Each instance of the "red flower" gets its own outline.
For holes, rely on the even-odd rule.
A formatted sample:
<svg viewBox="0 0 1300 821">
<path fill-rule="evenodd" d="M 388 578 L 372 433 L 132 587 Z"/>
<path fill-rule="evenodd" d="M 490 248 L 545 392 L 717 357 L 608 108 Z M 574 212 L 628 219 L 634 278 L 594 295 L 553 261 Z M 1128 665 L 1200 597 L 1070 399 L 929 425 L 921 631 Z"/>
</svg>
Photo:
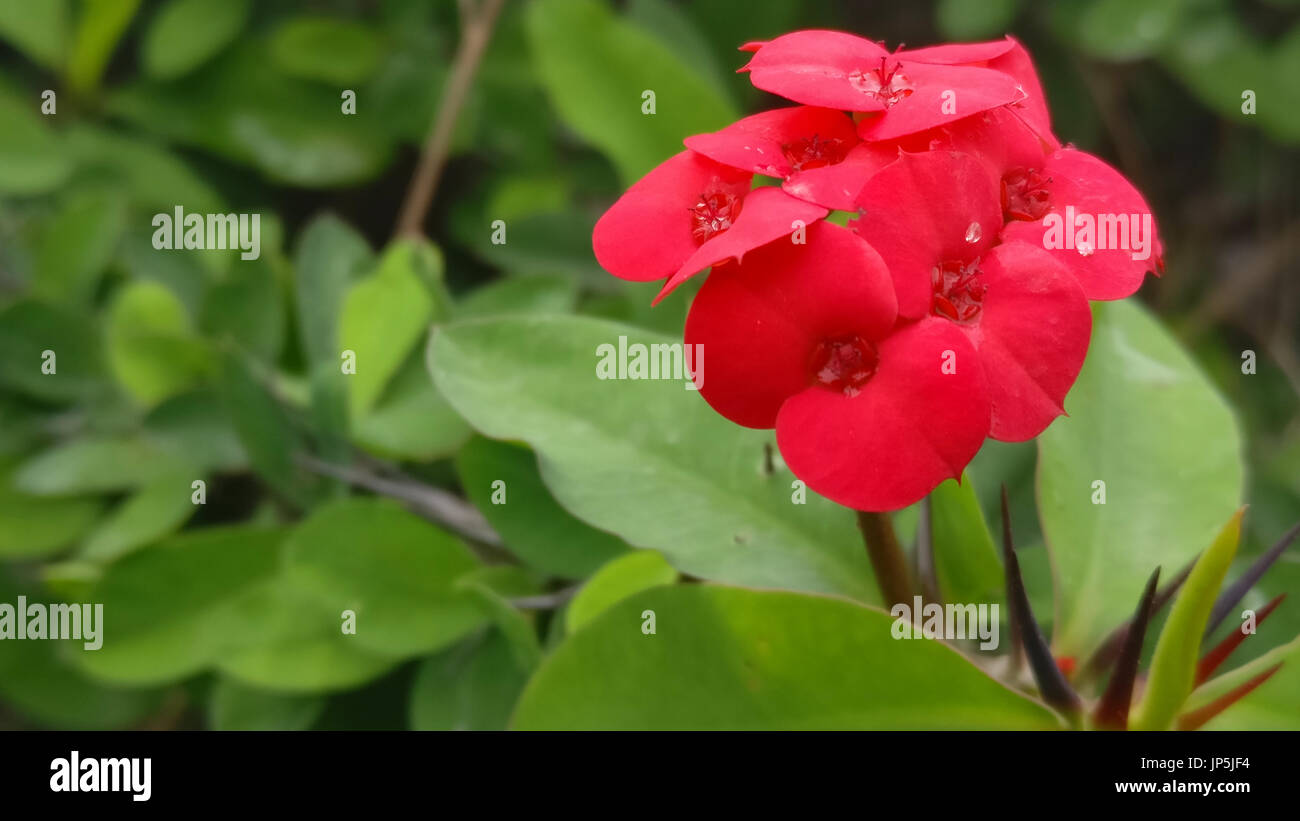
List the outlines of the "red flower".
<svg viewBox="0 0 1300 821">
<path fill-rule="evenodd" d="M 883 260 L 866 242 L 845 229 L 822 221 L 808 228 L 806 245 L 778 241 L 751 252 L 742 263 L 716 267 L 692 304 L 685 331 L 686 343 L 704 345 L 713 364 L 701 393 L 715 410 L 739 424 L 757 428 L 775 427 L 779 448 L 791 470 L 819 494 L 860 510 L 892 510 L 911 504 L 947 478 L 958 476 L 979 448 L 989 428 L 989 399 L 971 341 L 956 324 L 933 317 L 896 327 L 893 287 Z"/>
<path fill-rule="evenodd" d="M 905 52 L 891 53 L 879 44 L 842 32 L 812 30 L 791 33 L 759 45 L 746 67 L 754 86 L 804 104 L 849 111 L 881 113 L 859 125 L 863 139 L 885 140 L 921 131 L 1025 98 L 1013 77 L 990 68 L 958 65 L 939 65 L 914 60 Z"/>
<path fill-rule="evenodd" d="M 879 252 L 893 276 L 901 317 L 912 319 L 930 316 L 945 320 L 969 338 L 987 383 L 992 412 L 989 436 L 1006 441 L 1023 441 L 1039 434 L 1063 409 L 1064 398 L 1080 370 L 1090 341 L 1091 315 L 1082 289 L 1049 252 L 1023 241 L 1000 244 L 993 232 L 1003 225 L 997 178 L 984 163 L 969 155 L 950 151 L 934 151 L 921 154 L 903 154 L 898 161 L 872 178 L 861 193 L 863 217 L 849 224 Z"/>
</svg>

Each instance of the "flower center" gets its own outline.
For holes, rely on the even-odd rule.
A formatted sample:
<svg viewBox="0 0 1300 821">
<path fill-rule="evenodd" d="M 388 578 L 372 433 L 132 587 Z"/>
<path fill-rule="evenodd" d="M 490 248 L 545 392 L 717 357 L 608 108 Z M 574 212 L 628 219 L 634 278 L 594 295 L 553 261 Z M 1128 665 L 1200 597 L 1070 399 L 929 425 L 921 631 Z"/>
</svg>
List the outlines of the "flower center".
<svg viewBox="0 0 1300 821">
<path fill-rule="evenodd" d="M 897 64 L 891 69 L 887 68 L 887 57 L 881 57 L 881 67 L 865 71 L 858 69 L 850 73 L 849 78 L 850 83 L 854 88 L 879 101 L 888 109 L 913 93 L 914 85 L 907 76 L 900 71 L 901 64 Z"/>
<path fill-rule="evenodd" d="M 873 344 L 856 336 L 821 341 L 814 350 L 810 362 L 811 376 L 816 383 L 849 396 L 855 396 L 861 387 L 875 374 L 879 361 L 877 349 Z"/>
<path fill-rule="evenodd" d="M 848 152 L 841 139 L 822 139 L 818 134 L 781 145 L 782 152 L 794 171 L 818 168 L 836 164 L 843 160 Z"/>
<path fill-rule="evenodd" d="M 979 259 L 969 262 L 951 261 L 941 263 L 932 270 L 932 314 L 956 322 L 971 322 L 978 318 L 987 287 L 980 280 Z"/>
<path fill-rule="evenodd" d="M 692 234 L 697 241 L 702 243 L 713 236 L 730 228 L 738 216 L 742 198 L 732 193 L 714 187 L 701 194 L 696 204 L 688 209 L 692 224 Z"/>
<path fill-rule="evenodd" d="M 1001 183 L 1001 197 L 1004 216 L 1008 219 L 1034 221 L 1042 218 L 1050 208 L 1050 193 L 1046 186 L 1051 180 L 1043 175 L 1037 170 L 1020 167 L 1008 171 L 1003 177 Z"/>
</svg>

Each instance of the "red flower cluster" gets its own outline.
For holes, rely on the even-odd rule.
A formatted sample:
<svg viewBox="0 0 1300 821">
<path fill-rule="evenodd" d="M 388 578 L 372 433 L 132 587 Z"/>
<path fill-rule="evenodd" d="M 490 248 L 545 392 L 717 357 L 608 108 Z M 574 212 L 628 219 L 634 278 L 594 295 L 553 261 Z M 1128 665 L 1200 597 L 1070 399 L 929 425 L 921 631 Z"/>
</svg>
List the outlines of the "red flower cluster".
<svg viewBox="0 0 1300 821">
<path fill-rule="evenodd" d="M 711 373 L 701 392 L 714 409 L 742 426 L 776 429 L 779 448 L 792 471 L 820 494 L 859 510 L 888 511 L 916 502 L 946 478 L 959 477 L 986 437 L 1007 441 L 1032 439 L 1057 416 L 1085 358 L 1092 325 L 1088 300 L 1122 299 L 1138 289 L 1147 271 L 1161 269 L 1161 248 L 1144 198 L 1114 169 L 1053 137 L 1041 87 L 1027 52 L 1014 39 L 890 52 L 877 43 L 836 31 L 802 31 L 742 47 L 753 55 L 745 68 L 755 86 L 801 104 L 744 118 L 718 132 L 687 137 L 686 148 L 634 184 L 597 223 L 592 243 L 599 263 L 617 277 L 639 281 L 666 280 L 659 299 L 697 272 L 712 268 L 686 319 L 685 342 L 707 347 Z M 833 210 L 855 212 L 847 228 L 823 220 Z M 755 175 L 781 181 L 755 188 Z"/>
</svg>

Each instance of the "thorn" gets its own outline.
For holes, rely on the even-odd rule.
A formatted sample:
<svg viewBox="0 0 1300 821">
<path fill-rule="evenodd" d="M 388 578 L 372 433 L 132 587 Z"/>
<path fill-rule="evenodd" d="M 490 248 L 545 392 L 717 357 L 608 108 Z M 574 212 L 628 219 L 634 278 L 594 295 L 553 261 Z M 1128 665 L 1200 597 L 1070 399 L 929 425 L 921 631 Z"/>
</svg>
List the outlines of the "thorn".
<svg viewBox="0 0 1300 821">
<path fill-rule="evenodd" d="M 1207 622 L 1205 636 L 1209 636 L 1232 610 L 1284 552 L 1289 545 L 1300 533 L 1300 522 L 1287 532 L 1267 551 L 1258 558 L 1242 576 L 1222 591 L 1215 603 Z"/>
<path fill-rule="evenodd" d="M 1177 729 L 1181 731 L 1196 730 L 1203 726 L 1228 708 L 1264 683 L 1282 667 L 1282 662 L 1244 683 L 1218 699 L 1199 709 L 1181 716 L 1178 721 Z"/>
<path fill-rule="evenodd" d="M 1128 620 L 1112 631 L 1097 649 L 1084 667 L 1083 678 L 1098 676 L 1114 663 L 1122 649 L 1132 621 Z M 1156 593 L 1152 606 L 1152 615 L 1159 613 L 1169 602 L 1187 579 L 1196 561 L 1194 558 L 1163 588 Z"/>
<path fill-rule="evenodd" d="M 1208 652 L 1199 662 L 1194 686 L 1204 683 L 1213 673 L 1237 648 L 1250 634 L 1238 629 L 1229 633 L 1221 642 Z M 1256 626 L 1262 623 L 1285 598 L 1287 594 L 1281 593 L 1258 611 L 1256 618 Z"/>
<path fill-rule="evenodd" d="M 1153 610 L 1160 570 L 1158 566 L 1148 580 L 1132 620 L 1130 628 L 1126 630 L 1123 644 L 1107 687 L 1093 714 L 1095 724 L 1101 729 L 1122 730 L 1126 729 L 1146 631 Z"/>
<path fill-rule="evenodd" d="M 1021 643 L 1043 700 L 1073 719 L 1078 717 L 1082 709 L 1082 702 L 1056 664 L 1049 647 L 1032 613 L 1016 555 L 1010 528 L 1006 488 L 1002 486 L 1003 542 L 1008 603 L 1014 618 L 1019 624 Z"/>
</svg>

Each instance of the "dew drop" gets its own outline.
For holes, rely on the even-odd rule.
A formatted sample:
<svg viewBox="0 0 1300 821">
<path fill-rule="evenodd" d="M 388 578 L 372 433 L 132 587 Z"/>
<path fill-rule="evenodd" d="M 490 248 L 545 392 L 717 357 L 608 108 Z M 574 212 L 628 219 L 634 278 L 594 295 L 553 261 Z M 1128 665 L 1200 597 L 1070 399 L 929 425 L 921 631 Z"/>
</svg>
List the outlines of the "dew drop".
<svg viewBox="0 0 1300 821">
<path fill-rule="evenodd" d="M 965 234 L 965 242 L 973 244 L 979 242 L 982 236 L 982 230 L 980 224 L 977 222 L 972 222 L 968 227 Z"/>
<path fill-rule="evenodd" d="M 1094 252 L 1094 248 L 1091 243 L 1085 241 L 1077 244 L 1077 250 L 1080 255 L 1086 257 L 1091 256 Z"/>
</svg>

